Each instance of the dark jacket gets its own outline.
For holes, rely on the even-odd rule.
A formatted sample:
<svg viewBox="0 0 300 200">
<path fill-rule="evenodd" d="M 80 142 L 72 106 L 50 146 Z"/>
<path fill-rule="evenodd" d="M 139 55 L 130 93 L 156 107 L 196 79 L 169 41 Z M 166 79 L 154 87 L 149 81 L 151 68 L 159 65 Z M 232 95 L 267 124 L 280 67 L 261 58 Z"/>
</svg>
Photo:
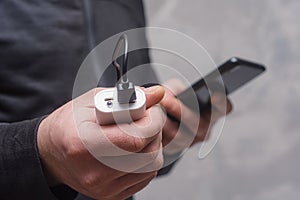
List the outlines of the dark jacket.
<svg viewBox="0 0 300 200">
<path fill-rule="evenodd" d="M 36 138 L 37 127 L 43 116 L 48 114 L 66 102 L 71 100 L 73 83 L 78 69 L 92 47 L 109 37 L 124 30 L 145 26 L 145 20 L 142 2 L 137 0 L 14 0 L 0 0 L 0 7 L 0 123 L 0 199 L 35 199 L 42 200 L 53 199 L 56 194 L 62 199 L 72 199 L 76 193 L 67 187 L 49 188 L 45 178 L 37 149 Z M 129 66 L 135 66 L 149 62 L 147 49 L 133 54 Z M 113 85 L 115 80 L 115 73 L 111 68 L 105 75 L 102 81 L 103 85 Z M 148 76 L 153 72 L 149 71 Z"/>
</svg>

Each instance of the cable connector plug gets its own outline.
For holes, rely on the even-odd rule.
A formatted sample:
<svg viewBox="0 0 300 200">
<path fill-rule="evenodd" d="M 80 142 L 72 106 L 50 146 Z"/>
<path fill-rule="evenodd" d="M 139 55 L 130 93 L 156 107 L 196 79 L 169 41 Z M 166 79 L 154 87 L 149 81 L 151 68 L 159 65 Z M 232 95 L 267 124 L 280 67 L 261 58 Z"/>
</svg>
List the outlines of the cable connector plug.
<svg viewBox="0 0 300 200">
<path fill-rule="evenodd" d="M 136 102 L 136 95 L 135 86 L 132 82 L 128 82 L 124 83 L 122 82 L 117 84 L 118 102 L 121 104 L 125 104 L 132 103 Z"/>
</svg>

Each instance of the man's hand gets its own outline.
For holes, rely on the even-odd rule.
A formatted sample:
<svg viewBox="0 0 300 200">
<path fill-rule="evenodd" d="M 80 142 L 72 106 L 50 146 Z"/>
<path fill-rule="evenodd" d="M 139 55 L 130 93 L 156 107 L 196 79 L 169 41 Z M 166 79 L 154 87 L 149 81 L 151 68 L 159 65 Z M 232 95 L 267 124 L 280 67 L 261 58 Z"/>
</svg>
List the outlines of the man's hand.
<svg viewBox="0 0 300 200">
<path fill-rule="evenodd" d="M 47 175 L 52 185 L 63 184 L 68 185 L 77 191 L 92 198 L 99 199 L 124 199 L 132 195 L 145 187 L 156 175 L 158 170 L 163 164 L 161 139 L 163 138 L 161 134 L 164 121 L 161 112 L 161 108 L 155 104 L 159 103 L 164 95 L 164 89 L 160 86 L 145 89 L 147 101 L 147 108 L 145 117 L 139 120 L 135 121 L 135 125 L 131 127 L 131 124 L 100 126 L 97 122 L 95 114 L 94 101 L 94 95 L 102 89 L 98 89 L 92 90 L 66 104 L 51 114 L 41 122 L 38 131 L 38 147 L 41 159 Z M 125 152 L 144 153 L 151 155 L 142 158 L 143 160 L 130 161 L 129 167 L 133 172 L 126 172 L 114 169 L 104 164 L 91 155 L 86 146 L 97 148 L 99 155 L 109 158 L 111 148 L 116 146 Z M 111 157 L 122 167 L 124 158 L 131 155 L 114 155 L 115 152 L 111 152 Z M 135 136 L 125 133 L 131 130 Z M 84 135 L 84 141 L 78 135 Z M 148 169 L 149 172 L 144 172 Z"/>
<path fill-rule="evenodd" d="M 212 112 L 210 111 L 200 116 L 191 110 L 175 97 L 175 94 L 179 94 L 184 89 L 181 82 L 172 80 L 165 85 L 169 86 L 165 88 L 165 95 L 161 103 L 165 109 L 167 113 L 175 117 L 177 121 L 167 118 L 166 122 L 163 129 L 163 146 L 169 145 L 163 150 L 167 154 L 174 154 L 178 153 L 187 148 L 191 145 L 201 142 L 209 138 L 209 134 L 211 129 L 216 122 L 222 117 L 230 113 L 232 109 L 232 105 L 230 101 L 220 94 L 216 94 L 212 95 Z M 180 127 L 180 123 L 184 123 L 184 128 Z M 224 110 L 224 106 L 226 106 L 226 110 Z"/>
</svg>

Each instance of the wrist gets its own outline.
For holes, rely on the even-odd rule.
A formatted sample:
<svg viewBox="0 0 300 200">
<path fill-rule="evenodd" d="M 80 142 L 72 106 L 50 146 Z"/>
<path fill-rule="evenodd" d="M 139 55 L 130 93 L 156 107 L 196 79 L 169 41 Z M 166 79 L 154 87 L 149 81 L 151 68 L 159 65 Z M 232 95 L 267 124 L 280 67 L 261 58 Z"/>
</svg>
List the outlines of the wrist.
<svg viewBox="0 0 300 200">
<path fill-rule="evenodd" d="M 50 128 L 49 117 L 47 117 L 43 119 L 39 125 L 37 135 L 37 144 L 39 156 L 40 159 L 42 164 L 44 174 L 48 184 L 51 188 L 52 187 L 62 184 L 61 183 L 55 174 L 52 165 L 51 145 L 52 147 L 51 143 L 52 141 L 50 135 Z"/>
</svg>

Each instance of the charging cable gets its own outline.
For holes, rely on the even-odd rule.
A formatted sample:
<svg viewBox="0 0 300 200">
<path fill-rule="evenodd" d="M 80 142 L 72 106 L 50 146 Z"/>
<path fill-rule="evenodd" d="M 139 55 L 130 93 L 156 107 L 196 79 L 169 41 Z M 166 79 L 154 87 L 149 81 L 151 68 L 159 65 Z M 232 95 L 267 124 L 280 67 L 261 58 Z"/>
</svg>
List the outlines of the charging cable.
<svg viewBox="0 0 300 200">
<path fill-rule="evenodd" d="M 126 34 L 122 34 L 117 43 L 113 54 L 112 63 L 115 67 L 117 72 L 117 81 L 116 85 L 118 94 L 118 101 L 120 104 L 124 104 L 133 103 L 136 101 L 136 97 L 135 88 L 134 84 L 128 80 L 127 74 L 128 56 L 128 39 Z M 122 67 L 117 61 L 119 52 L 122 46 L 123 43 L 124 49 L 123 56 Z"/>
</svg>

